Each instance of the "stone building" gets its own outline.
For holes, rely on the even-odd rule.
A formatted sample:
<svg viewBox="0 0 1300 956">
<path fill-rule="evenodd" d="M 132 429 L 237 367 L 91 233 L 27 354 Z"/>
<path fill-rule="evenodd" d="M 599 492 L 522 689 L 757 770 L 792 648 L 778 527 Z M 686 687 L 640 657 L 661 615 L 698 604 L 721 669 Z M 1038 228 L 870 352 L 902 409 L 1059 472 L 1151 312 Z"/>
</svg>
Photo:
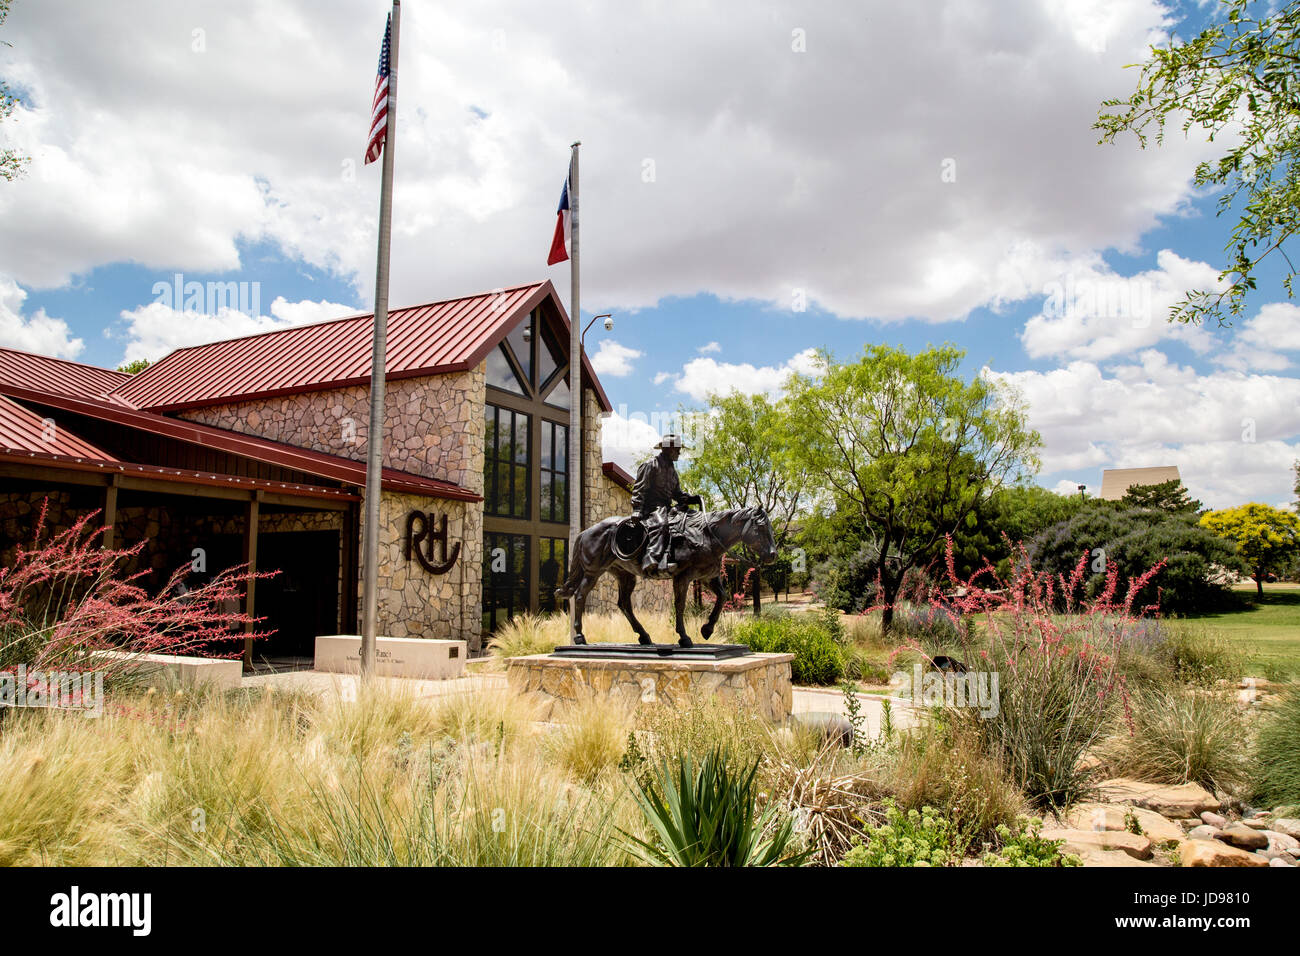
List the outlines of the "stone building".
<svg viewBox="0 0 1300 956">
<path fill-rule="evenodd" d="M 136 376 L 0 348 L 0 557 L 9 562 L 44 502 L 55 529 L 99 507 L 116 546 L 147 540 L 139 561 L 159 580 L 188 562 L 201 574 L 244 562 L 281 573 L 257 582 L 248 601 L 277 635 L 245 657 L 308 658 L 317 634 L 356 632 L 361 597 L 360 548 L 369 416 L 368 393 L 372 316 L 367 314 L 176 350 Z M 582 401 L 583 526 L 630 508 L 630 477 L 601 458 L 600 422 L 612 405 L 585 355 L 576 396 L 569 365 L 569 318 L 549 281 L 390 311 L 387 339 L 384 463 L 378 572 L 379 633 L 396 637 L 460 638 L 479 650 L 484 637 L 517 614 L 557 611 L 552 591 L 567 571 L 569 409 L 574 400 Z M 637 606 L 666 610 L 670 596 L 667 582 L 641 582 Z M 591 607 L 613 609 L 613 582 L 601 582 Z"/>
</svg>

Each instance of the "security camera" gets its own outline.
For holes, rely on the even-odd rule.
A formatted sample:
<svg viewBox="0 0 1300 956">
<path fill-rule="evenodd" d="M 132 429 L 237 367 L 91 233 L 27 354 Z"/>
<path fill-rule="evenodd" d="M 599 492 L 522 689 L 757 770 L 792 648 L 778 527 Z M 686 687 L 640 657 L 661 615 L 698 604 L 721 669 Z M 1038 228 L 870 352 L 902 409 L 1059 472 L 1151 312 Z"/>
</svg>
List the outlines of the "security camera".
<svg viewBox="0 0 1300 956">
<path fill-rule="evenodd" d="M 607 316 L 604 321 L 604 327 L 606 331 L 612 331 L 614 327 L 614 323 L 612 317 Z"/>
</svg>

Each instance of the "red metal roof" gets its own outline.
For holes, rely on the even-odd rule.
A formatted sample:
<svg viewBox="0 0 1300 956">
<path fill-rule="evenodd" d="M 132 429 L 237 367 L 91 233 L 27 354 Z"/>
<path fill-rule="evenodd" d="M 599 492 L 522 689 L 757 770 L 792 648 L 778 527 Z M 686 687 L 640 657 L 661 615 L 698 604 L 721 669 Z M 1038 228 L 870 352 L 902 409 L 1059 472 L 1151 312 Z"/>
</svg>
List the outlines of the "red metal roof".
<svg viewBox="0 0 1300 956">
<path fill-rule="evenodd" d="M 41 453 L 86 458 L 104 461 L 116 461 L 114 457 L 56 423 L 53 428 L 48 427 L 44 418 L 33 411 L 0 395 L 0 449 Z"/>
<path fill-rule="evenodd" d="M 81 363 L 0 347 L 0 384 L 41 389 L 67 395 L 100 397 L 132 379 L 131 375 Z"/>
<path fill-rule="evenodd" d="M 291 393 L 368 384 L 371 367 L 373 312 L 340 319 L 181 349 L 173 352 L 115 389 L 110 396 L 142 409 L 165 412 Z M 522 317 L 549 298 L 567 329 L 568 317 L 548 281 L 390 311 L 387 326 L 386 380 L 459 371 L 476 367 Z M 585 355 L 584 371 L 606 410 L 613 410 Z"/>
<path fill-rule="evenodd" d="M 197 484 L 216 487 L 240 487 L 273 491 L 289 494 L 348 501 L 361 500 L 361 496 L 341 489 L 298 483 L 179 469 L 117 461 L 98 461 L 63 455 L 9 450 L 0 448 L 0 462 L 41 463 L 84 472 L 135 474 L 155 479 L 189 485 Z"/>
<path fill-rule="evenodd" d="M 0 383 L 0 394 L 37 403 L 201 446 L 218 449 L 252 459 L 361 487 L 365 484 L 366 463 L 329 454 L 157 414 L 116 405 L 104 399 L 80 398 Z M 380 475 L 383 489 L 456 500 L 477 501 L 482 497 L 455 483 L 425 477 L 385 467 Z"/>
</svg>

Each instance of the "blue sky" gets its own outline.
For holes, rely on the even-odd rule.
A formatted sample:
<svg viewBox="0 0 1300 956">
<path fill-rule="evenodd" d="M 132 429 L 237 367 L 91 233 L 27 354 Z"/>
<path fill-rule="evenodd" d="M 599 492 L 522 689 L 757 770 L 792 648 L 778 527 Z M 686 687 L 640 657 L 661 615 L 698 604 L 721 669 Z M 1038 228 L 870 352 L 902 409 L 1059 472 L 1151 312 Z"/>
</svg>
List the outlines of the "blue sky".
<svg viewBox="0 0 1300 956">
<path fill-rule="evenodd" d="M 754 3 L 742 15 L 726 4 L 633 3 L 569 18 L 507 1 L 404 7 L 392 301 L 397 306 L 550 277 L 568 301 L 568 268 L 544 266 L 569 140 L 583 138 L 583 313 L 615 312 L 614 331 L 593 327 L 587 342 L 619 414 L 607 423 L 606 454 L 628 465 L 654 431 L 623 419 L 698 404 L 710 387 L 777 391 L 784 372 L 821 346 L 847 358 L 873 342 L 918 349 L 948 341 L 967 351 L 967 375 L 987 367 L 1024 393 L 1045 444 L 1040 482 L 1048 487 L 1099 486 L 1102 467 L 1178 464 L 1193 494 L 1214 505 L 1290 501 L 1290 465 L 1300 454 L 1300 311 L 1285 299 L 1273 268 L 1236 329 L 1167 328 L 1166 306 L 1218 271 L 1231 222 L 1191 188 L 1193 166 L 1219 149 L 1194 137 L 1142 152 L 1131 138 L 1100 147 L 1090 127 L 1101 99 L 1131 91 L 1136 73 L 1123 70 L 1166 32 L 1194 33 L 1209 8 L 1141 0 L 885 3 Z M 385 3 L 288 2 L 272 13 L 255 3 L 178 0 L 141 17 L 116 17 L 89 0 L 18 0 L 1 33 L 0 67 L 25 103 L 0 132 L 34 158 L 26 178 L 0 187 L 0 343 L 108 366 L 193 343 L 370 309 L 378 170 L 358 163 Z M 168 311 L 152 290 L 180 271 L 186 280 L 257 283 L 257 313 Z M 1117 316 L 1076 297 L 1070 312 L 1052 312 L 1051 288 L 1132 296 Z"/>
</svg>

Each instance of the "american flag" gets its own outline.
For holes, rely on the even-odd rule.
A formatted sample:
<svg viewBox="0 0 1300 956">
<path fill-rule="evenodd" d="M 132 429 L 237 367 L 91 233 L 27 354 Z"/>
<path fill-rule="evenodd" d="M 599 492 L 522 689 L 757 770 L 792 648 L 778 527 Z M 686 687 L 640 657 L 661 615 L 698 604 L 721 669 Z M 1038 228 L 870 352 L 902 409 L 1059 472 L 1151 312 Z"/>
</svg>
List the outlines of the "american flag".
<svg viewBox="0 0 1300 956">
<path fill-rule="evenodd" d="M 386 141 L 388 120 L 388 99 L 390 67 L 390 51 L 392 20 L 390 13 L 388 19 L 380 56 L 373 104 L 369 137 L 365 155 L 364 165 L 373 162 L 381 156 Z"/>
</svg>

